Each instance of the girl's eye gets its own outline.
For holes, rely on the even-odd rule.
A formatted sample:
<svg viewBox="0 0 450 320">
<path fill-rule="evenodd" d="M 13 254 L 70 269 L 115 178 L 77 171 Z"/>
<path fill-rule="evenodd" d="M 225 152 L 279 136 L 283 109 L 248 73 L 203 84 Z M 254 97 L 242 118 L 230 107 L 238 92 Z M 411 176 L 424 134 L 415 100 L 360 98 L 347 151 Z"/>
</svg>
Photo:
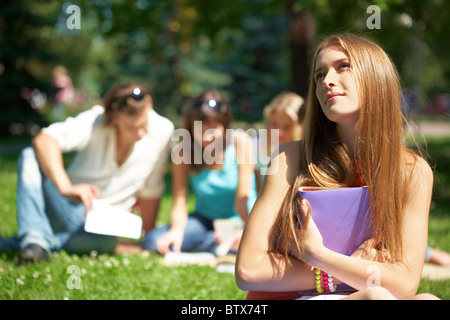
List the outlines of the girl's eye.
<svg viewBox="0 0 450 320">
<path fill-rule="evenodd" d="M 315 80 L 318 81 L 321 79 L 323 74 L 321 73 L 317 73 L 315 77 Z"/>
<path fill-rule="evenodd" d="M 341 69 L 344 68 L 350 68 L 350 63 L 342 63 L 340 67 Z"/>
</svg>

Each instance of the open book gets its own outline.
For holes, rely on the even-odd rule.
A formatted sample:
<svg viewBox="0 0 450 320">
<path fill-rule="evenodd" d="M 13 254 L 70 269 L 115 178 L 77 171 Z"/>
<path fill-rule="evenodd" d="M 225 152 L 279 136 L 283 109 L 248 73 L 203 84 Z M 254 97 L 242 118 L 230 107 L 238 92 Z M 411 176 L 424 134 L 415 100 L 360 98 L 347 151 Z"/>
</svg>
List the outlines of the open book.
<svg viewBox="0 0 450 320">
<path fill-rule="evenodd" d="M 302 187 L 299 191 L 301 196 L 310 202 L 311 210 L 311 215 L 322 236 L 325 247 L 336 252 L 347 255 L 351 255 L 365 240 L 369 239 L 372 233 L 370 218 L 370 209 L 368 187 L 363 187 L 328 189 L 324 189 L 312 187 Z"/>
<path fill-rule="evenodd" d="M 237 237 L 240 231 L 242 234 L 243 224 L 242 219 L 215 219 L 213 222 L 214 230 L 217 236 L 220 243 L 216 250 L 215 254 L 219 257 L 224 257 L 229 251 Z"/>
<path fill-rule="evenodd" d="M 140 238 L 142 230 L 142 218 L 132 213 L 104 203 L 99 200 L 94 200 L 93 205 L 93 209 L 87 213 L 87 215 L 84 228 L 86 232 L 121 237 L 136 239 Z"/>
</svg>

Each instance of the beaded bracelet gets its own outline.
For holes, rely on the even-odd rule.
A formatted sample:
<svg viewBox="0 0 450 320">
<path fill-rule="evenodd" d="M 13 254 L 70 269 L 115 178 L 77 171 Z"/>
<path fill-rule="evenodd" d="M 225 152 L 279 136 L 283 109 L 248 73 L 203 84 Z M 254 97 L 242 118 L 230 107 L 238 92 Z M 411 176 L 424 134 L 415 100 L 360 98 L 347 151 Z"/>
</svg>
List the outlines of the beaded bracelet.
<svg viewBox="0 0 450 320">
<path fill-rule="evenodd" d="M 325 291 L 330 292 L 335 292 L 336 290 L 336 289 L 333 283 L 333 279 L 331 275 L 327 274 L 326 272 L 322 272 L 323 276 L 323 279 Z"/>
<path fill-rule="evenodd" d="M 319 269 L 315 268 L 314 270 L 315 274 L 315 284 L 316 290 L 320 295 L 324 290 L 321 286 L 321 271 Z"/>
<path fill-rule="evenodd" d="M 324 292 L 324 291 L 329 292 L 335 292 L 336 288 L 333 283 L 333 279 L 332 276 L 323 271 L 320 270 L 316 268 L 314 269 L 315 275 L 315 283 L 316 291 L 320 294 Z M 322 288 L 321 283 L 321 273 L 323 277 L 324 288 Z"/>
</svg>

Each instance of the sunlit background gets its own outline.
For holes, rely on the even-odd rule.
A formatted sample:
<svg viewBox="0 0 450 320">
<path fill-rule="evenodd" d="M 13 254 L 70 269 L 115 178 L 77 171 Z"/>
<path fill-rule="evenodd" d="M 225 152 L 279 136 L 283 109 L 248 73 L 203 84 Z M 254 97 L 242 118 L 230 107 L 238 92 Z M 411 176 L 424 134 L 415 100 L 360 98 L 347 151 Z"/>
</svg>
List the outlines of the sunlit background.
<svg viewBox="0 0 450 320">
<path fill-rule="evenodd" d="M 447 16 L 450 11 L 450 1 L 442 0 L 417 1 L 413 0 L 301 0 L 173 0 L 169 1 L 147 0 L 83 0 L 70 2 L 41 0 L 2 0 L 0 6 L 0 135 L 30 136 L 39 132 L 40 127 L 86 109 L 98 102 L 108 88 L 115 84 L 136 80 L 148 85 L 155 93 L 155 109 L 160 113 L 171 118 L 175 123 L 190 99 L 205 89 L 213 87 L 223 90 L 230 101 L 237 120 L 247 123 L 261 122 L 263 107 L 281 90 L 293 90 L 306 97 L 310 58 L 315 46 L 324 36 L 335 33 L 351 32 L 366 36 L 380 43 L 393 58 L 400 72 L 403 84 L 410 100 L 409 110 L 420 116 L 440 116 L 448 120 L 449 104 L 449 41 Z M 66 73 L 74 89 L 58 104 L 54 72 Z M 367 20 L 372 16 L 366 10 L 371 4 L 380 7 L 380 29 L 368 29 Z M 77 18 L 66 9 L 75 4 L 79 9 L 79 29 L 68 28 L 68 19 Z"/>
</svg>

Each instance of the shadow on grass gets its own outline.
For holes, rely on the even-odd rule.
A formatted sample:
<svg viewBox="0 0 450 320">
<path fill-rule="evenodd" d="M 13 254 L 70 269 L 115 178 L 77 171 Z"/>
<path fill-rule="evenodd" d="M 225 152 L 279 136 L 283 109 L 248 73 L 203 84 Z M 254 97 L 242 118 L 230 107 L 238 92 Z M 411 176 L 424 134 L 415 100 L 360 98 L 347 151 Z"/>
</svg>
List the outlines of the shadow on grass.
<svg viewBox="0 0 450 320">
<path fill-rule="evenodd" d="M 15 251 L 3 250 L 5 251 L 0 251 L 0 260 L 4 261 L 8 263 L 12 263 L 17 265 L 19 261 L 19 251 Z"/>
</svg>

